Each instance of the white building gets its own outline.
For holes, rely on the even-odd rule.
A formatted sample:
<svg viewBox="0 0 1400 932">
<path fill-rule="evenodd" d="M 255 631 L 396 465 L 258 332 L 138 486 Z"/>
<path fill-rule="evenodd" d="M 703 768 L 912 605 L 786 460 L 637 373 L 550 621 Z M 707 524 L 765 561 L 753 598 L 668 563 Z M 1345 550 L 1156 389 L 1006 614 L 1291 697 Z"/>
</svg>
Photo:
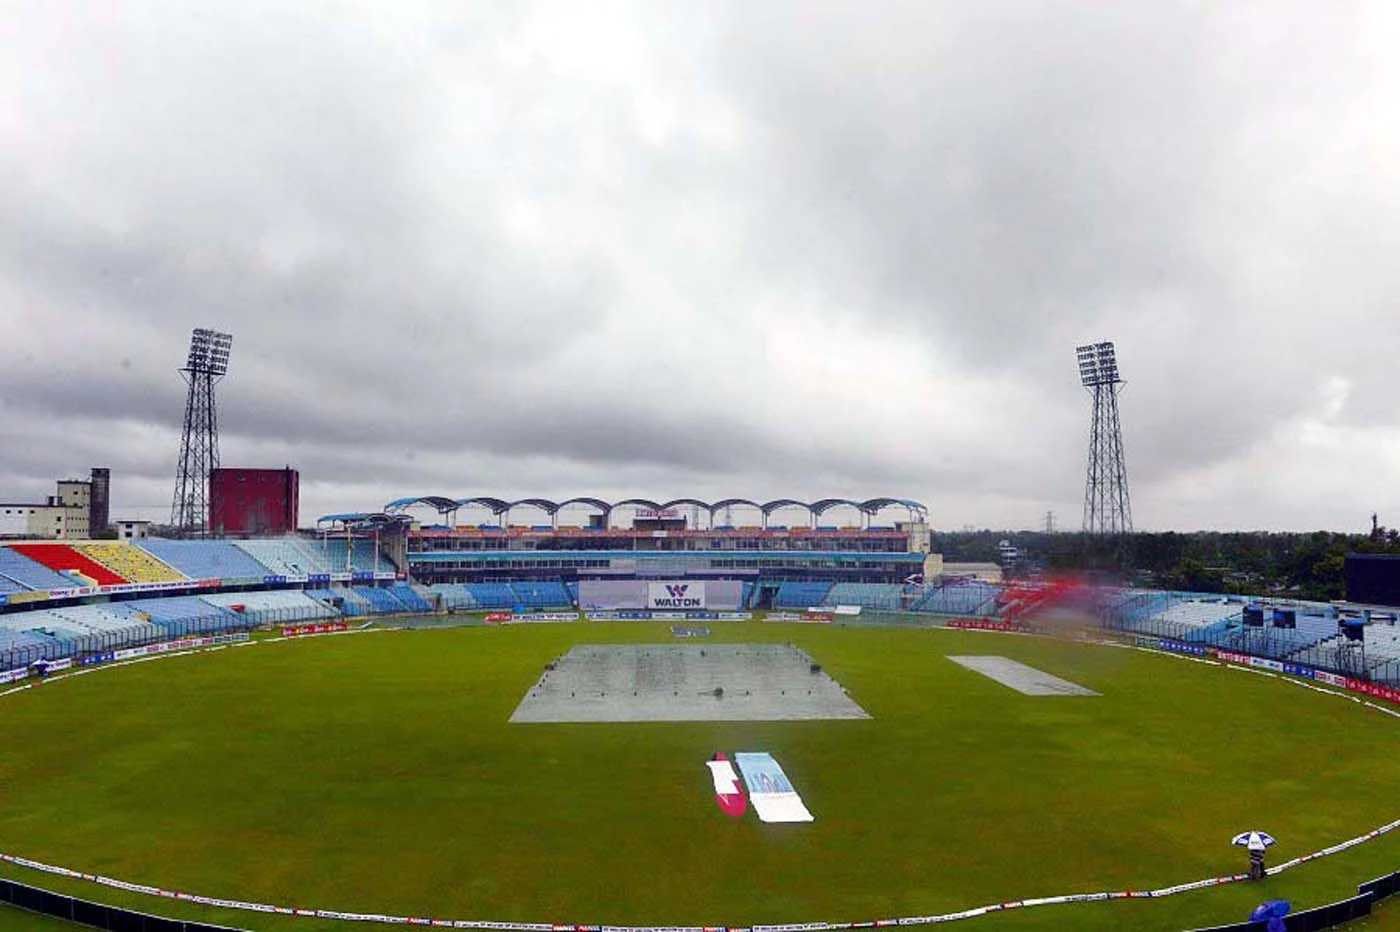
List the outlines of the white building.
<svg viewBox="0 0 1400 932">
<path fill-rule="evenodd" d="M 119 540 L 126 541 L 144 539 L 148 537 L 148 530 L 151 522 L 146 520 L 119 520 L 113 523 Z"/>
</svg>

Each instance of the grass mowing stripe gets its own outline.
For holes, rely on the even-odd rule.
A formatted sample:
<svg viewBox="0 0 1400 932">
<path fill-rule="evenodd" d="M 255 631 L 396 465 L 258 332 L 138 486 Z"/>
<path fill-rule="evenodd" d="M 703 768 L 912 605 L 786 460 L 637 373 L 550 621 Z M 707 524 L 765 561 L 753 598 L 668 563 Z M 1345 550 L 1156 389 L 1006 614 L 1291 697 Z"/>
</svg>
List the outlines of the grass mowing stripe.
<svg viewBox="0 0 1400 932">
<path fill-rule="evenodd" d="M 293 901 L 354 902 L 329 896 L 342 889 L 376 912 L 395 900 L 405 913 L 448 912 L 443 906 L 498 903 L 518 916 L 718 918 L 930 914 L 917 906 L 996 901 L 1017 890 L 1084 889 L 1086 877 L 1170 879 L 1198 866 L 1235 868 L 1234 851 L 1219 852 L 1218 824 L 1238 808 L 1284 807 L 1301 787 L 1320 811 L 1291 814 L 1275 832 L 1295 852 L 1311 837 L 1323 844 L 1365 828 L 1363 805 L 1339 810 L 1345 789 L 1394 787 L 1394 769 L 1372 762 L 1350 714 L 1272 705 L 1267 682 L 1246 678 L 1224 687 L 1208 666 L 1178 667 L 1166 681 L 1157 657 L 1022 639 L 998 641 L 1002 653 L 1105 692 L 1113 707 L 1088 717 L 1047 711 L 951 683 L 935 664 L 965 635 L 881 630 L 777 630 L 779 625 L 726 626 L 722 636 L 735 641 L 792 640 L 817 658 L 875 717 L 874 722 L 700 727 L 552 726 L 544 739 L 513 736 L 503 721 L 542 663 L 576 641 L 634 642 L 656 637 L 655 625 L 568 625 L 569 632 L 475 629 L 405 635 L 371 648 L 322 641 L 311 650 L 287 641 L 275 652 L 228 652 L 171 676 L 146 668 L 118 672 L 114 689 L 88 678 L 70 684 L 79 704 L 107 705 L 108 726 L 148 744 L 133 762 L 74 733 L 71 744 L 95 750 L 126 786 L 170 761 L 169 742 L 197 749 L 208 731 L 222 768 L 181 758 L 163 808 L 110 791 L 88 817 L 139 837 L 137 814 L 100 811 L 119 802 L 164 821 L 160 853 L 114 853 L 87 830 L 45 840 L 52 850 L 81 850 L 155 871 L 125 874 L 185 889 L 285 890 Z M 765 740 L 803 787 L 819 819 L 808 836 L 769 836 L 746 824 L 726 833 L 697 815 L 693 772 L 709 751 L 743 746 Z M 1336 752 L 1310 779 L 1267 780 L 1262 792 L 1228 806 L 1206 794 L 1172 826 L 1152 812 L 1204 771 L 1231 782 L 1255 773 L 1227 758 L 1241 748 L 1229 720 L 1240 716 L 1267 721 Z M 341 788 L 347 775 L 369 782 L 344 788 L 348 800 L 322 799 L 296 782 L 265 786 L 246 817 L 230 818 L 202 779 L 237 786 L 227 769 L 240 759 L 260 777 L 301 773 L 306 782 Z M 245 850 L 226 850 L 231 865 L 195 851 L 180 837 L 209 824 L 255 839 L 270 854 L 261 873 Z M 347 835 L 374 822 L 361 809 L 378 806 L 405 822 L 381 839 L 391 843 L 415 831 L 443 864 Z M 392 750 L 458 739 L 496 765 L 482 766 L 451 747 L 389 767 Z M 311 843 L 296 808 L 310 807 L 349 852 Z M 50 706 L 46 723 L 71 730 L 83 716 L 31 696 L 16 697 L 26 707 Z M 1156 837 L 1171 864 L 1158 865 L 1132 844 L 1129 829 Z M 1258 735 L 1248 742 L 1266 771 L 1286 759 Z M 130 700 L 157 684 L 174 692 L 159 707 Z M 355 718 L 381 732 L 390 746 L 378 747 L 354 729 Z M 356 763 L 328 750 L 347 737 L 365 760 Z M 161 735 L 150 735 L 150 711 L 171 702 Z M 479 804 L 449 782 L 455 772 L 487 800 Z M 986 823 L 1007 836 L 977 851 Z M 596 848 L 598 838 L 612 840 L 590 858 L 554 846 Z M 10 851 L 12 826 L 0 817 L 0 839 Z M 183 883 L 181 876 L 205 875 L 218 885 Z M 361 860 L 388 866 L 389 874 L 365 872 Z M 540 884 L 542 870 L 557 879 L 564 892 Z M 745 878 L 738 865 L 757 867 L 767 877 Z M 1187 749 L 1172 727 L 1197 737 Z M 262 736 L 235 733 L 250 721 Z M 274 759 L 291 752 L 300 770 Z M 1035 815 L 1034 831 L 1013 824 Z M 31 838 L 47 834 L 21 820 Z M 512 805 L 537 812 L 492 812 Z M 427 877 L 397 876 L 416 867 Z"/>
</svg>

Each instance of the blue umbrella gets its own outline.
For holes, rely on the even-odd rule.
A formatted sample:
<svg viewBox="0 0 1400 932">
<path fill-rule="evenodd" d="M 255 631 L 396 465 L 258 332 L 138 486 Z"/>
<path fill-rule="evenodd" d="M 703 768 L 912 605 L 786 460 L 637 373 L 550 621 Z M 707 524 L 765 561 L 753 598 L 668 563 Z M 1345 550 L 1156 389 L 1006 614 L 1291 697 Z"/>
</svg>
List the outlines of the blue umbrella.
<svg viewBox="0 0 1400 932">
<path fill-rule="evenodd" d="M 1232 840 L 1233 845 L 1250 848 L 1252 850 L 1259 850 L 1275 844 L 1275 839 L 1266 832 L 1255 830 L 1236 835 Z"/>
<path fill-rule="evenodd" d="M 1291 911 L 1291 902 L 1284 900 L 1271 900 L 1261 904 L 1252 911 L 1249 917 L 1250 921 L 1268 920 L 1267 932 L 1285 932 L 1286 928 L 1282 918 Z"/>
</svg>

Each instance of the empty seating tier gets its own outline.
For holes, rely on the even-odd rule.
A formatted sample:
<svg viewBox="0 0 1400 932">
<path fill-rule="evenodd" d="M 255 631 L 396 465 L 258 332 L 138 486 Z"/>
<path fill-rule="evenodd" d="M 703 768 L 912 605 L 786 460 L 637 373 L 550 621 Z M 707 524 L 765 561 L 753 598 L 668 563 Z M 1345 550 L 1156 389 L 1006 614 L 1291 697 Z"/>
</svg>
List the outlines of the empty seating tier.
<svg viewBox="0 0 1400 932">
<path fill-rule="evenodd" d="M 140 548 L 124 543 L 101 542 L 72 545 L 74 550 L 96 561 L 131 582 L 140 583 L 183 582 L 186 577 Z"/>
<path fill-rule="evenodd" d="M 874 611 L 898 611 L 906 608 L 912 600 L 912 595 L 906 597 L 906 587 L 898 584 L 858 583 L 840 582 L 834 585 L 823 601 L 825 606 L 851 605 Z"/>
<path fill-rule="evenodd" d="M 965 582 L 955 582 L 924 590 L 923 594 L 915 598 L 912 611 L 960 615 L 994 615 L 996 599 L 1002 591 L 1001 587 L 975 581 Z"/>
<path fill-rule="evenodd" d="M 432 606 L 426 601 L 407 583 L 396 583 L 389 588 L 397 600 L 409 611 L 425 613 L 432 611 Z"/>
<path fill-rule="evenodd" d="M 272 624 L 291 623 L 337 617 L 338 613 L 329 606 L 297 590 L 210 594 L 199 597 L 210 605 L 231 610 L 253 623 Z"/>
<path fill-rule="evenodd" d="M 305 546 L 297 538 L 285 537 L 272 539 L 239 541 L 235 545 L 265 567 L 268 574 L 279 576 L 298 577 L 316 574 L 329 574 L 331 570 L 322 557 L 311 553 L 309 545 Z"/>
<path fill-rule="evenodd" d="M 65 588 L 71 585 L 70 581 L 47 567 L 27 557 L 10 547 L 0 546 L 0 579 L 6 587 L 0 591 L 5 592 L 24 590 L 45 590 L 55 588 Z"/>
<path fill-rule="evenodd" d="M 360 573 L 391 572 L 395 569 L 385 557 L 377 556 L 374 542 L 370 540 L 351 540 L 347 548 L 347 541 L 343 538 L 328 537 L 324 539 L 304 541 L 331 573 Z"/>
<path fill-rule="evenodd" d="M 254 579 L 260 581 L 269 573 L 268 569 L 231 542 L 223 541 L 146 539 L 139 544 L 140 548 L 192 579 L 212 579 L 231 580 Z"/>
<path fill-rule="evenodd" d="M 821 605 L 833 584 L 829 582 L 815 582 L 800 581 L 796 582 L 782 582 L 777 592 L 774 605 L 785 608 L 804 608 Z"/>
<path fill-rule="evenodd" d="M 61 574 L 78 574 L 82 579 L 72 577 L 66 582 L 67 586 L 88 585 L 108 586 L 125 584 L 127 580 L 102 564 L 66 545 L 46 544 L 10 544 L 11 549 Z"/>
</svg>

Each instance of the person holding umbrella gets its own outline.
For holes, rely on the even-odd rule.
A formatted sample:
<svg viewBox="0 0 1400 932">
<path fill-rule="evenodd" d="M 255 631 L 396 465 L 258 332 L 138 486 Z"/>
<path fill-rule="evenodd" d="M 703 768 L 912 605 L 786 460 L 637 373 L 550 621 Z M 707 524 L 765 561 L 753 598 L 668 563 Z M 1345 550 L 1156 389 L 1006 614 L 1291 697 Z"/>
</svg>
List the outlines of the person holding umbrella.
<svg viewBox="0 0 1400 932">
<path fill-rule="evenodd" d="M 1237 834 L 1232 840 L 1233 845 L 1247 848 L 1250 860 L 1249 876 L 1250 880 L 1262 880 L 1265 875 L 1264 857 L 1266 849 L 1275 843 L 1275 839 L 1266 832 L 1255 830 Z"/>
</svg>

